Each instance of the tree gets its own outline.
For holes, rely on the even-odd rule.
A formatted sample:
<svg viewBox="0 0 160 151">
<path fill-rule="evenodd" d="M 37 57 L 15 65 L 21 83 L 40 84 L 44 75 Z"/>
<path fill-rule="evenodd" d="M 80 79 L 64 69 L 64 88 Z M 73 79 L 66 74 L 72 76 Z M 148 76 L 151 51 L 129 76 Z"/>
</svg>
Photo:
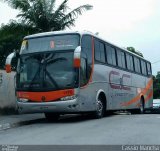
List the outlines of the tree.
<svg viewBox="0 0 160 151">
<path fill-rule="evenodd" d="M 9 53 L 16 49 L 20 49 L 21 42 L 24 36 L 40 32 L 52 31 L 63 30 L 67 28 L 69 28 L 75 25 L 75 22 L 79 15 L 82 15 L 83 12 L 92 9 L 92 6 L 88 4 L 80 6 L 69 12 L 68 1 L 70 0 L 64 0 L 57 8 L 55 7 L 56 1 L 57 0 L 4 0 L 0 0 L 1 1 L 8 3 L 12 8 L 17 9 L 21 12 L 17 15 L 18 22 L 13 20 L 9 23 L 6 25 L 2 25 L 0 28 L 0 68 L 4 68 L 5 60 Z"/>
<path fill-rule="evenodd" d="M 153 76 L 153 98 L 156 99 L 160 99 L 160 92 L 159 94 L 160 86 L 160 74 L 155 75 L 157 76 Z"/>
<path fill-rule="evenodd" d="M 35 33 L 36 31 L 35 29 L 31 27 L 24 24 L 21 24 L 14 21 L 11 21 L 10 23 L 6 25 L 2 25 L 0 29 L 0 36 L 1 34 L 0 39 L 0 68 L 3 69 L 4 69 L 5 62 L 6 58 L 10 52 L 11 53 L 14 50 L 16 50 L 20 48 L 21 44 L 21 42 L 24 36 L 26 35 Z"/>
<path fill-rule="evenodd" d="M 127 47 L 127 50 L 132 52 L 133 53 L 134 53 L 142 57 L 143 57 L 143 54 L 141 52 L 137 51 L 136 51 L 134 47 Z"/>
<path fill-rule="evenodd" d="M 55 8 L 56 0 L 10 0 L 3 0 L 3 1 L 8 3 L 12 8 L 17 9 L 21 12 L 16 17 L 20 19 L 20 21 L 27 25 L 35 28 L 40 32 L 50 31 L 63 30 L 67 28 L 69 28 L 75 25 L 75 22 L 79 15 L 82 15 L 83 12 L 92 9 L 92 6 L 88 4 L 80 6 L 69 12 L 68 1 L 70 0 L 65 0 L 60 4 L 58 8 Z"/>
</svg>

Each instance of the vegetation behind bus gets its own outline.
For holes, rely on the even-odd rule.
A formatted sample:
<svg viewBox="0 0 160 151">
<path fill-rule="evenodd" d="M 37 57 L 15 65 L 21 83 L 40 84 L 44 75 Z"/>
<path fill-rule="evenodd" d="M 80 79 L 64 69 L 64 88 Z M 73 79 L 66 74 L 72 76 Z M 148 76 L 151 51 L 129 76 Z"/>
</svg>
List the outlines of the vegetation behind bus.
<svg viewBox="0 0 160 151">
<path fill-rule="evenodd" d="M 154 90 L 154 94 L 153 95 L 154 99 L 160 99 L 160 75 L 158 72 L 156 76 L 153 76 L 153 82 Z"/>
<path fill-rule="evenodd" d="M 29 0 L 0 0 L 1 1 L 8 3 L 13 9 L 17 9 L 21 12 L 17 15 L 18 22 L 13 20 L 12 20 L 6 25 L 2 25 L 0 28 L 0 36 L 1 34 L 0 41 L 0 68 L 4 69 L 4 64 L 7 56 L 14 50 L 19 50 L 23 37 L 27 36 L 28 35 L 41 32 L 52 31 L 63 30 L 67 28 L 69 28 L 75 25 L 75 22 L 79 15 L 82 15 L 83 12 L 92 9 L 92 6 L 88 4 L 80 6 L 70 11 L 69 7 L 68 6 L 68 1 L 70 0 L 63 0 L 63 1 L 56 9 L 56 0 L 35 0 L 37 1 Z"/>
<path fill-rule="evenodd" d="M 132 52 L 133 53 L 134 53 L 142 57 L 143 57 L 143 55 L 140 51 L 136 51 L 134 47 L 127 47 L 127 50 Z"/>
</svg>

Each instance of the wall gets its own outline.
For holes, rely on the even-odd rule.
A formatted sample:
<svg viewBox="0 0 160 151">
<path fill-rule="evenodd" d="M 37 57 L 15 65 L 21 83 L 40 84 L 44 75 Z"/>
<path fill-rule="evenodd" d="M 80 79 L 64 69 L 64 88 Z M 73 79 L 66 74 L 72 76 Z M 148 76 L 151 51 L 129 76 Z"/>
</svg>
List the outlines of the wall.
<svg viewBox="0 0 160 151">
<path fill-rule="evenodd" d="M 0 109 L 11 108 L 15 108 L 16 106 L 15 88 L 14 83 L 15 72 L 9 73 L 9 74 L 4 71 L 5 70 L 0 70 Z"/>
</svg>

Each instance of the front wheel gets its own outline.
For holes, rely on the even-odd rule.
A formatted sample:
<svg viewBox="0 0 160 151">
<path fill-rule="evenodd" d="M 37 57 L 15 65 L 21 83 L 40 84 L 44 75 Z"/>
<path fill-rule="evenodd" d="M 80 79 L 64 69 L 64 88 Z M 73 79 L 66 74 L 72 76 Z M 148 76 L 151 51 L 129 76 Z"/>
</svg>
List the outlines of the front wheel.
<svg viewBox="0 0 160 151">
<path fill-rule="evenodd" d="M 105 111 L 105 106 L 104 102 L 100 99 L 99 98 L 96 102 L 96 111 L 94 113 L 94 118 L 98 119 L 104 117 Z"/>
<path fill-rule="evenodd" d="M 53 113 L 44 113 L 47 120 L 50 121 L 57 121 L 59 119 L 60 115 L 61 114 Z"/>
</svg>

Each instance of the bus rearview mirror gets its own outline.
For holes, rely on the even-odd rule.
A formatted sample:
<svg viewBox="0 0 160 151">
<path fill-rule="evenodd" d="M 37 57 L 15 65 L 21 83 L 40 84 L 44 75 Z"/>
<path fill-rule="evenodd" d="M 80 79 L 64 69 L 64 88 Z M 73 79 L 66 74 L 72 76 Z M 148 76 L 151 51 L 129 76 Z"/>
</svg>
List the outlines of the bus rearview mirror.
<svg viewBox="0 0 160 151">
<path fill-rule="evenodd" d="M 75 49 L 74 54 L 74 67 L 76 68 L 80 68 L 81 62 L 81 58 L 80 60 L 81 56 L 81 47 L 79 46 Z"/>
<path fill-rule="evenodd" d="M 13 58 L 16 57 L 16 52 L 12 52 L 14 53 L 9 54 L 6 60 L 5 67 L 6 72 L 9 73 L 11 72 L 11 63 Z"/>
</svg>

